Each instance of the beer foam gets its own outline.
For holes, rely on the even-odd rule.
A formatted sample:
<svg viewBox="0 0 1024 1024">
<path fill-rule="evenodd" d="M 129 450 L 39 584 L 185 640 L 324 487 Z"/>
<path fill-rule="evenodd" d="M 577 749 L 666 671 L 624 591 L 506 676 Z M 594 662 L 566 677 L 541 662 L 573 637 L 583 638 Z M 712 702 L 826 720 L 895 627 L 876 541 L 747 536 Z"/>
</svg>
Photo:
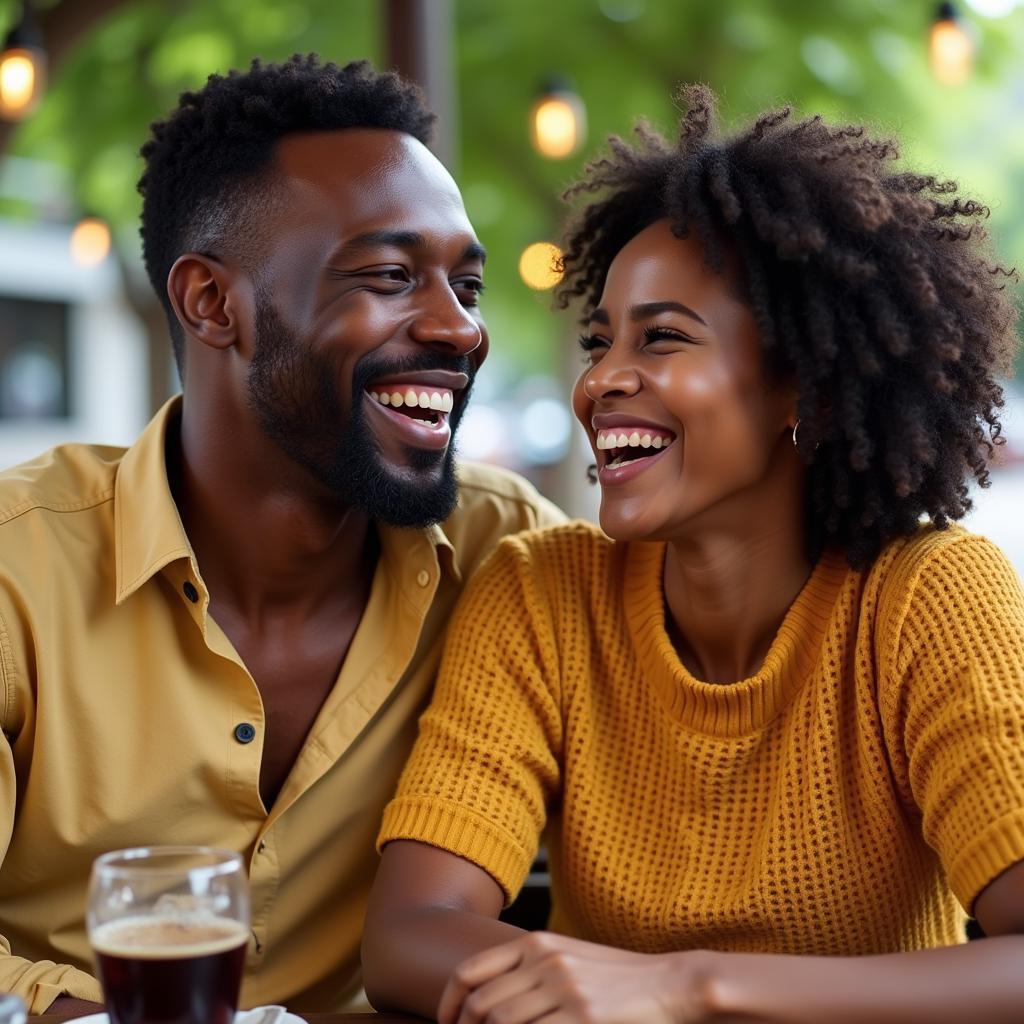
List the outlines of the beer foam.
<svg viewBox="0 0 1024 1024">
<path fill-rule="evenodd" d="M 139 959 L 182 959 L 216 954 L 229 951 L 247 943 L 249 934 L 244 926 L 232 920 L 206 917 L 194 919 L 137 916 L 106 923 L 92 931 L 90 939 L 92 947 L 98 952 L 107 955 Z"/>
</svg>

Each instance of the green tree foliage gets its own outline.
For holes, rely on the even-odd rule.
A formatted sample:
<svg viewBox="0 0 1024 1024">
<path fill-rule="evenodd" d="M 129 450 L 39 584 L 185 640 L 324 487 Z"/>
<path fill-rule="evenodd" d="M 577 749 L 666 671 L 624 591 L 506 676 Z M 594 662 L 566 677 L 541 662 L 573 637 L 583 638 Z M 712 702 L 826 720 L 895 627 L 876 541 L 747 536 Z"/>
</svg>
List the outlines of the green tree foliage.
<svg viewBox="0 0 1024 1024">
<path fill-rule="evenodd" d="M 496 356 L 515 376 L 559 365 L 567 327 L 548 313 L 548 295 L 530 292 L 517 277 L 518 254 L 531 241 L 556 237 L 562 211 L 557 195 L 609 132 L 626 133 L 641 113 L 670 132 L 677 117 L 671 96 L 680 80 L 707 80 L 720 94 L 727 123 L 742 119 L 770 105 L 792 101 L 800 111 L 847 120 L 865 120 L 904 139 L 906 154 L 918 165 L 957 179 L 993 207 L 992 227 L 1005 260 L 1020 263 L 1024 254 L 1024 16 L 1024 5 L 1001 19 L 965 18 L 978 43 L 977 67 L 967 84 L 949 88 L 936 83 L 927 66 L 927 33 L 936 5 L 918 0 L 830 0 L 816 5 L 799 0 L 558 0 L 455 0 L 459 151 L 456 172 L 478 231 L 492 252 L 485 305 Z M 383 49 L 385 4 L 356 0 L 135 0 L 102 21 L 66 62 L 39 112 L 18 130 L 11 151 L 55 162 L 70 171 L 80 205 L 120 225 L 130 247 L 139 203 L 133 187 L 140 169 L 136 154 L 150 121 L 172 105 L 180 91 L 200 85 L 210 71 L 244 65 L 253 54 L 274 60 L 311 49 L 339 62 L 368 55 L 379 62 Z M 544 161 L 529 146 L 527 115 L 543 80 L 553 72 L 568 76 L 587 105 L 590 136 L 582 154 L 562 162 Z M 0 0 L 0 26 L 6 23 L 15 7 L 13 0 Z"/>
</svg>

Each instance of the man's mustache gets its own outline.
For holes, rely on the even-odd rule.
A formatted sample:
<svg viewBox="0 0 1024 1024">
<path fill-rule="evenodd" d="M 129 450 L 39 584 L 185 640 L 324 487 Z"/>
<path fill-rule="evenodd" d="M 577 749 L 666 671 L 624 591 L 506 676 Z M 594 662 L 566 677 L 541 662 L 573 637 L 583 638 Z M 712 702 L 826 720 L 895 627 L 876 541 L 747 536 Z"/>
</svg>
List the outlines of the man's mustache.
<svg viewBox="0 0 1024 1024">
<path fill-rule="evenodd" d="M 426 371 L 439 370 L 465 374 L 470 379 L 465 392 L 470 390 L 478 367 L 466 356 L 445 356 L 440 353 L 426 351 L 402 358 L 381 357 L 375 353 L 370 353 L 360 359 L 353 372 L 353 393 L 364 390 L 371 381 L 386 376 L 394 376 Z"/>
</svg>

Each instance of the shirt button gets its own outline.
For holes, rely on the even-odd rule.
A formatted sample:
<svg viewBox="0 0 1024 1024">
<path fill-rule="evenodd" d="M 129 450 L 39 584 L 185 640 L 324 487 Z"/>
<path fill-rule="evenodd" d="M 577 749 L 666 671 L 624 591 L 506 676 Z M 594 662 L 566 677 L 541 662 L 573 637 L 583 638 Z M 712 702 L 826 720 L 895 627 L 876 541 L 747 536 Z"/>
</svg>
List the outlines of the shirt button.
<svg viewBox="0 0 1024 1024">
<path fill-rule="evenodd" d="M 266 845 L 265 841 L 260 841 L 257 848 L 257 853 L 261 854 L 265 852 Z"/>
<path fill-rule="evenodd" d="M 256 729 L 252 724 L 244 722 L 237 725 L 234 730 L 234 736 L 237 741 L 242 744 L 248 744 L 256 737 Z"/>
<path fill-rule="evenodd" d="M 430 575 L 426 570 L 422 570 L 417 574 L 416 581 L 420 587 L 426 587 L 430 581 Z"/>
<path fill-rule="evenodd" d="M 183 591 L 185 595 L 190 602 L 195 603 L 198 601 L 199 597 L 198 591 L 191 581 L 186 581 L 183 585 Z"/>
</svg>

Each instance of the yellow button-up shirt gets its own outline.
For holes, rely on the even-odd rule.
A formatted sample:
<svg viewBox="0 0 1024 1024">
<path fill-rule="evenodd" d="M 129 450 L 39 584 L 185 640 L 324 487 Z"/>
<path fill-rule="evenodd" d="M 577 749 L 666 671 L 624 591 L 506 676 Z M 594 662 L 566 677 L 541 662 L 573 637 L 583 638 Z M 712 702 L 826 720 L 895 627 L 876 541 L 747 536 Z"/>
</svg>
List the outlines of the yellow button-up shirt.
<svg viewBox="0 0 1024 1024">
<path fill-rule="evenodd" d="M 251 873 L 252 929 L 241 1004 L 286 1003 L 299 1011 L 339 1009 L 359 987 L 358 952 L 367 893 L 375 870 L 374 836 L 434 680 L 445 625 L 466 578 L 502 536 L 563 518 L 529 484 L 499 469 L 462 465 L 460 507 L 443 525 L 417 531 L 378 527 L 382 549 L 367 607 L 340 672 L 273 807 L 265 809 L 258 790 L 265 716 L 258 687 L 229 640 L 208 613 L 209 597 L 168 486 L 164 454 L 167 429 L 176 429 L 180 402 L 172 399 L 129 450 L 68 444 L 0 475 L 0 720 L 5 738 L 0 747 L 0 990 L 20 994 L 38 1014 L 60 993 L 99 1001 L 84 924 L 87 883 L 93 858 L 112 849 L 145 844 L 206 844 L 241 852 Z"/>
</svg>

